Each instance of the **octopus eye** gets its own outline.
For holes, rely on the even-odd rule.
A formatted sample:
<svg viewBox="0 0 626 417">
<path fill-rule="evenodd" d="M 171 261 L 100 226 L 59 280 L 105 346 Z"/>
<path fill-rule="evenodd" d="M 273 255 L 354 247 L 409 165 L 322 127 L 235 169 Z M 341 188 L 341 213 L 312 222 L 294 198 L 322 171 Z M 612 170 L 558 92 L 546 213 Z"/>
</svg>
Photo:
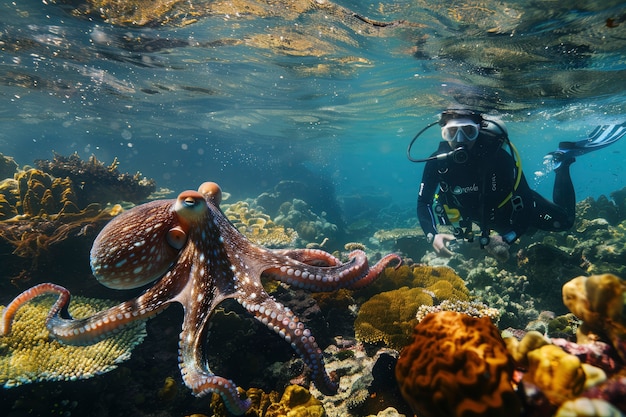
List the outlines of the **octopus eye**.
<svg viewBox="0 0 626 417">
<path fill-rule="evenodd" d="M 184 230 L 181 227 L 177 226 L 168 231 L 166 237 L 168 244 L 175 249 L 179 250 L 183 247 L 187 240 L 187 236 Z"/>
<path fill-rule="evenodd" d="M 204 216 L 209 209 L 207 203 L 204 198 L 203 195 L 195 191 L 185 191 L 178 196 L 173 208 L 179 217 L 183 224 L 187 224 L 187 222 L 197 222 Z"/>
<path fill-rule="evenodd" d="M 184 206 L 192 208 L 196 205 L 197 205 L 198 201 L 195 198 L 191 197 L 186 197 L 182 202 Z"/>
</svg>

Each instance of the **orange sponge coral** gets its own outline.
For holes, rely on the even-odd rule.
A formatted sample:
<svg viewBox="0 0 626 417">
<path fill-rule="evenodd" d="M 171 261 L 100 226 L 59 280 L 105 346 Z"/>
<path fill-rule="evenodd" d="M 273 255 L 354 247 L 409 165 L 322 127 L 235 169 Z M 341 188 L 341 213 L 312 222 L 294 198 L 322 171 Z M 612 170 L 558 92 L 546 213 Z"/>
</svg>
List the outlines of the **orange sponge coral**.
<svg viewBox="0 0 626 417">
<path fill-rule="evenodd" d="M 443 311 L 428 315 L 414 328 L 412 343 L 403 350 L 396 366 L 396 377 L 403 396 L 419 417 L 466 417 L 479 415 L 495 417 L 500 416 L 512 417 L 519 416 L 521 411 L 520 402 L 510 382 L 513 371 L 513 363 L 498 330 L 487 317 L 477 318 L 455 312 Z"/>
</svg>

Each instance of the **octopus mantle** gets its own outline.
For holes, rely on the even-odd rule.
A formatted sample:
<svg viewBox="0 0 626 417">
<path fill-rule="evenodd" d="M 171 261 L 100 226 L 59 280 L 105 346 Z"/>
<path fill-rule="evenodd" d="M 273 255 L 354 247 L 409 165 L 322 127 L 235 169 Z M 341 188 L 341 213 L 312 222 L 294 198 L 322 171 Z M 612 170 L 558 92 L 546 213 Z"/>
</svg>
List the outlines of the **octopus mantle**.
<svg viewBox="0 0 626 417">
<path fill-rule="evenodd" d="M 358 288 L 369 284 L 391 261 L 401 259 L 395 254 L 387 255 L 370 269 L 364 251 L 351 252 L 349 262 L 343 263 L 328 253 L 313 249 L 274 250 L 261 247 L 250 242 L 231 224 L 220 210 L 221 190 L 216 183 L 203 183 L 197 191 L 183 191 L 176 200 L 159 200 L 138 206 L 114 218 L 98 235 L 91 250 L 91 264 L 94 275 L 105 286 L 116 289 L 135 288 L 159 279 L 154 285 L 138 297 L 83 319 L 73 319 L 66 310 L 71 296 L 66 288 L 50 283 L 44 283 L 23 292 L 6 307 L 0 322 L 0 335 L 8 334 L 17 309 L 32 298 L 48 293 L 58 294 L 58 299 L 47 317 L 47 327 L 52 337 L 67 344 L 91 344 L 108 337 L 121 328 L 139 320 L 146 320 L 162 311 L 173 302 L 179 302 L 185 310 L 179 345 L 179 365 L 184 382 L 198 397 L 213 392 L 219 393 L 233 414 L 242 414 L 249 408 L 249 400 L 240 398 L 235 383 L 214 374 L 203 359 L 202 349 L 208 321 L 218 305 L 225 299 L 233 298 L 258 320 L 277 333 L 300 355 L 311 370 L 312 379 L 322 393 L 333 396 L 337 391 L 337 383 L 326 374 L 322 353 L 309 329 L 302 324 L 294 313 L 267 294 L 261 283 L 261 274 L 297 287 L 315 291 L 330 291 L 342 288 Z"/>
</svg>

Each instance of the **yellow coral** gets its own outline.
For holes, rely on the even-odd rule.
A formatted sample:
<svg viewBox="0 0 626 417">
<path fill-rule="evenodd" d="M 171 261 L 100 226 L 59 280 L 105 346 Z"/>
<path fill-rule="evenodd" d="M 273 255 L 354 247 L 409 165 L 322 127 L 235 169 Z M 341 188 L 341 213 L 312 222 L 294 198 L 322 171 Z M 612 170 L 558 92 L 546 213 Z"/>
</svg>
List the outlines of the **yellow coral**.
<svg viewBox="0 0 626 417">
<path fill-rule="evenodd" d="M 326 415 L 325 411 L 321 402 L 311 395 L 306 388 L 296 385 L 290 385 L 285 390 L 279 402 L 270 405 L 265 413 L 265 417 L 280 417 L 284 416 L 291 417 L 303 416 L 310 417 L 322 417 Z"/>
<path fill-rule="evenodd" d="M 423 305 L 433 305 L 433 296 L 422 288 L 412 288 L 404 287 L 397 290 L 389 291 L 374 296 L 362 305 L 354 324 L 356 338 L 361 341 L 374 344 L 382 341 L 387 346 L 399 350 L 408 343 L 413 328 L 417 322 L 416 313 L 419 307 Z"/>
<path fill-rule="evenodd" d="M 530 331 L 525 334 L 523 338 L 519 341 L 514 337 L 508 337 L 504 339 L 508 350 L 517 365 L 524 368 L 528 368 L 528 358 L 527 356 L 530 351 L 537 349 L 550 343 L 539 331 Z"/>
<path fill-rule="evenodd" d="M 369 343 L 375 343 L 382 342 L 390 348 L 400 349 L 408 343 L 412 329 L 417 322 L 417 313 L 421 306 L 432 306 L 445 300 L 454 301 L 469 301 L 469 291 L 462 280 L 451 268 L 445 267 L 411 266 L 404 265 L 397 269 L 391 268 L 386 268 L 378 279 L 368 287 L 358 292 L 359 297 L 363 297 L 373 292 L 380 294 L 375 294 L 361 306 L 355 324 L 355 333 L 358 340 Z"/>
<path fill-rule="evenodd" d="M 298 233 L 291 229 L 276 224 L 271 220 L 270 216 L 252 207 L 246 201 L 240 201 L 230 205 L 225 206 L 224 213 L 234 226 L 251 241 L 257 244 L 267 247 L 286 247 L 292 245 L 298 237 Z"/>
<path fill-rule="evenodd" d="M 578 328 L 579 343 L 584 340 L 587 333 L 592 332 L 606 334 L 622 359 L 626 361 L 626 281 L 612 274 L 604 274 L 602 275 L 593 275 L 589 277 L 581 276 L 573 279 L 562 286 L 563 302 L 572 313 L 583 321 L 583 325 Z"/>
<path fill-rule="evenodd" d="M 440 302 L 444 299 L 455 300 L 469 300 L 469 292 L 462 278 L 456 274 L 452 268 L 441 266 L 436 267 L 423 265 L 403 265 L 396 269 L 391 267 L 386 268 L 374 282 L 362 290 L 358 291 L 358 296 L 366 298 L 378 293 L 392 290 L 407 286 L 411 288 L 421 287 L 433 292 Z"/>
<path fill-rule="evenodd" d="M 288 385 L 282 395 L 275 391 L 267 393 L 258 388 L 250 388 L 245 391 L 245 397 L 251 400 L 251 406 L 246 415 L 262 417 L 325 417 L 326 413 L 321 402 L 314 397 L 306 388 L 296 385 Z M 211 407 L 214 413 L 214 417 L 225 417 L 230 414 L 226 412 L 221 398 L 218 394 L 213 394 L 211 402 Z"/>
<path fill-rule="evenodd" d="M 173 378 L 168 376 L 164 381 L 163 387 L 158 391 L 158 396 L 161 401 L 168 402 L 174 399 L 178 391 L 177 388 L 176 382 Z"/>
<path fill-rule="evenodd" d="M 0 384 L 7 388 L 38 381 L 47 381 L 84 379 L 113 370 L 120 363 L 130 358 L 131 350 L 146 337 L 145 323 L 140 323 L 130 326 L 110 337 L 92 345 L 84 346 L 70 346 L 51 339 L 45 325 L 46 318 L 55 298 L 47 296 L 38 298 L 24 305 L 17 311 L 10 334 L 0 337 Z M 86 317 L 115 304 L 114 302 L 73 296 L 69 311 L 76 318 Z"/>
<path fill-rule="evenodd" d="M 585 373 L 580 361 L 576 356 L 567 353 L 557 346 L 548 344 L 532 350 L 527 355 L 529 367 L 528 372 L 524 375 L 523 380 L 530 382 L 538 387 L 551 402 L 557 405 L 577 397 L 583 390 L 586 378 Z"/>
</svg>

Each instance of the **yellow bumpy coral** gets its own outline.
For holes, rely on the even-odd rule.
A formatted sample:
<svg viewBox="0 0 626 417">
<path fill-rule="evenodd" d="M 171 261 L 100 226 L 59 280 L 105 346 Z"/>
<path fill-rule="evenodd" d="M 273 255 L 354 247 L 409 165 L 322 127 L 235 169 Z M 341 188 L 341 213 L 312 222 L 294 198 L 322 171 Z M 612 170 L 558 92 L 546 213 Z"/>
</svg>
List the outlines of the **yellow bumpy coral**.
<svg viewBox="0 0 626 417">
<path fill-rule="evenodd" d="M 406 286 L 410 288 L 424 288 L 432 292 L 439 302 L 445 299 L 452 300 L 469 300 L 469 291 L 465 285 L 464 280 L 451 268 L 443 266 L 409 265 L 403 265 L 398 268 L 386 268 L 374 282 L 362 290 L 357 293 L 361 297 L 368 297 L 381 292 L 393 290 Z"/>
<path fill-rule="evenodd" d="M 92 345 L 84 346 L 76 346 L 66 345 L 51 339 L 45 325 L 46 318 L 55 298 L 47 296 L 35 299 L 23 306 L 17 311 L 10 334 L 0 337 L 0 385 L 9 388 L 32 382 L 85 379 L 115 369 L 118 364 L 130 358 L 131 350 L 146 337 L 145 323 L 140 323 L 130 326 L 106 339 Z M 74 318 L 86 317 L 113 305 L 113 302 L 74 296 L 69 309 Z"/>
<path fill-rule="evenodd" d="M 390 291 L 375 295 L 361 306 L 354 324 L 356 338 L 360 341 L 373 344 L 381 342 L 387 346 L 399 350 L 409 342 L 413 327 L 417 324 L 416 313 L 421 305 L 427 305 L 432 306 L 433 302 L 432 294 L 421 288 L 412 288 L 404 287 L 397 290 Z"/>
<path fill-rule="evenodd" d="M 321 402 L 311 395 L 306 388 L 296 385 L 290 385 L 285 390 L 279 402 L 270 405 L 265 413 L 265 417 L 278 417 L 283 416 L 296 417 L 300 416 L 305 417 L 322 417 L 326 415 L 325 411 Z"/>
<path fill-rule="evenodd" d="M 583 321 L 583 325 L 578 330 L 579 342 L 583 342 L 588 332 L 594 332 L 607 336 L 622 359 L 626 362 L 626 281 L 612 274 L 602 274 L 604 275 L 581 276 L 573 279 L 564 285 L 562 291 L 564 304 L 572 313 Z"/>
<path fill-rule="evenodd" d="M 524 375 L 523 380 L 530 382 L 537 386 L 553 404 L 560 404 L 567 400 L 575 399 L 583 390 L 585 385 L 586 376 L 580 360 L 575 356 L 565 352 L 558 346 L 547 344 L 536 349 L 530 350 L 527 355 L 529 367 L 528 372 Z"/>
<path fill-rule="evenodd" d="M 292 228 L 286 228 L 276 224 L 271 220 L 270 216 L 252 207 L 246 201 L 240 201 L 226 207 L 224 213 L 237 229 L 250 240 L 255 243 L 267 247 L 286 247 L 294 244 L 299 235 Z"/>
<path fill-rule="evenodd" d="M 413 328 L 418 321 L 417 314 L 421 306 L 432 306 L 440 303 L 445 300 L 454 301 L 469 301 L 469 291 L 462 280 L 451 268 L 445 267 L 411 266 L 405 266 L 397 268 L 386 268 L 377 280 L 369 286 L 358 293 L 360 297 L 368 296 L 372 291 L 379 292 L 362 304 L 355 322 L 355 334 L 358 340 L 368 343 L 383 343 L 387 346 L 396 349 L 400 349 L 408 343 Z"/>
</svg>

